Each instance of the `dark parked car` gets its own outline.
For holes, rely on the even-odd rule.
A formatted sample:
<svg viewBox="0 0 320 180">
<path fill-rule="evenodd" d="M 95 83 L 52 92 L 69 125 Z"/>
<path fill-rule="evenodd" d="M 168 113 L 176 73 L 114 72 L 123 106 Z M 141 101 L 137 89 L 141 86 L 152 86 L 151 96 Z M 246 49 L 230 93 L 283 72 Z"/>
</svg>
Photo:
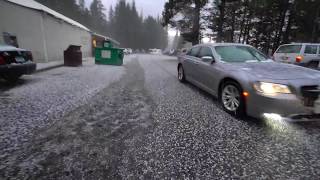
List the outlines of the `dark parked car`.
<svg viewBox="0 0 320 180">
<path fill-rule="evenodd" d="M 0 45 L 0 77 L 8 81 L 13 82 L 19 79 L 22 75 L 27 74 L 29 74 L 33 73 L 36 69 L 36 65 L 33 61 L 32 54 L 30 51 L 23 49 L 17 48 L 12 46 L 4 45 Z"/>
</svg>

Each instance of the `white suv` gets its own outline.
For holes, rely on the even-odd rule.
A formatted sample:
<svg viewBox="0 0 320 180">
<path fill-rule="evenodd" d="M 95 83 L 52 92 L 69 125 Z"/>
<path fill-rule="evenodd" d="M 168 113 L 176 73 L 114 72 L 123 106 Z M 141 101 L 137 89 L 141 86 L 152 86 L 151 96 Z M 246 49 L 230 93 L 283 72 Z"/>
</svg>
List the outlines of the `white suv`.
<svg viewBox="0 0 320 180">
<path fill-rule="evenodd" d="M 278 48 L 274 54 L 273 59 L 277 62 L 287 63 L 300 65 L 303 66 L 316 69 L 316 68 L 320 68 L 320 62 L 319 64 L 320 58 L 320 44 L 302 43 L 297 43 L 293 44 L 286 44 L 282 45 Z"/>
</svg>

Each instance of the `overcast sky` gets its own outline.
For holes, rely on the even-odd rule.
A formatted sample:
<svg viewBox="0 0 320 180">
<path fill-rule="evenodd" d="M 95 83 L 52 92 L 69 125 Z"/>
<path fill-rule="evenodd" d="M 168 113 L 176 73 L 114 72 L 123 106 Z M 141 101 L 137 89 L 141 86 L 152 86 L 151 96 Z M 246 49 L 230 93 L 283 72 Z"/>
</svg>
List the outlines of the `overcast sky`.
<svg viewBox="0 0 320 180">
<path fill-rule="evenodd" d="M 139 14 L 141 10 L 143 11 L 143 15 L 146 16 L 151 15 L 155 17 L 156 17 L 159 15 L 161 16 L 166 0 L 134 0 L 136 1 L 136 5 L 139 12 Z M 118 0 L 101 0 L 104 5 L 107 8 L 105 9 L 109 9 L 110 5 L 111 5 L 114 7 Z M 93 1 L 91 0 L 86 0 L 88 5 Z M 131 2 L 133 0 L 127 0 L 127 2 Z"/>
</svg>

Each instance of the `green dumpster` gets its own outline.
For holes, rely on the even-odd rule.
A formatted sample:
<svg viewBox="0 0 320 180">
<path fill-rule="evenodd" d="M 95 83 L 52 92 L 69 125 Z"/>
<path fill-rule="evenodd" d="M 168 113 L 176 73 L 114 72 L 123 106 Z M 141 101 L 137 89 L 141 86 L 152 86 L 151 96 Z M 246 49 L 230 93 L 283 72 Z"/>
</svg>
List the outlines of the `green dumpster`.
<svg viewBox="0 0 320 180">
<path fill-rule="evenodd" d="M 110 41 L 106 41 L 103 43 L 103 47 L 99 47 L 95 48 L 95 62 L 96 64 L 111 65 L 115 65 L 119 66 L 123 65 L 124 51 L 124 49 L 117 48 L 113 47 L 112 43 Z"/>
</svg>

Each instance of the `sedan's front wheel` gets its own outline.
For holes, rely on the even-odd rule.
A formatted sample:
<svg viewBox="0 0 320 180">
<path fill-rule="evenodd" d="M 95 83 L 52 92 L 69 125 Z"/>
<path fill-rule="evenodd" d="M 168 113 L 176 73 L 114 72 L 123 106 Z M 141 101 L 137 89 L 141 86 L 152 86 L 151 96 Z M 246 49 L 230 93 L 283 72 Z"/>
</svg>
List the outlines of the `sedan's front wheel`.
<svg viewBox="0 0 320 180">
<path fill-rule="evenodd" d="M 185 79 L 185 75 L 184 70 L 182 65 L 179 65 L 178 68 L 178 80 L 181 82 L 185 82 L 186 80 Z"/>
<path fill-rule="evenodd" d="M 240 117 L 245 115 L 245 100 L 242 94 L 242 90 L 240 86 L 237 83 L 233 82 L 228 82 L 223 85 L 220 97 L 220 100 L 222 104 L 224 110 L 230 114 L 236 116 L 236 117 Z"/>
</svg>

